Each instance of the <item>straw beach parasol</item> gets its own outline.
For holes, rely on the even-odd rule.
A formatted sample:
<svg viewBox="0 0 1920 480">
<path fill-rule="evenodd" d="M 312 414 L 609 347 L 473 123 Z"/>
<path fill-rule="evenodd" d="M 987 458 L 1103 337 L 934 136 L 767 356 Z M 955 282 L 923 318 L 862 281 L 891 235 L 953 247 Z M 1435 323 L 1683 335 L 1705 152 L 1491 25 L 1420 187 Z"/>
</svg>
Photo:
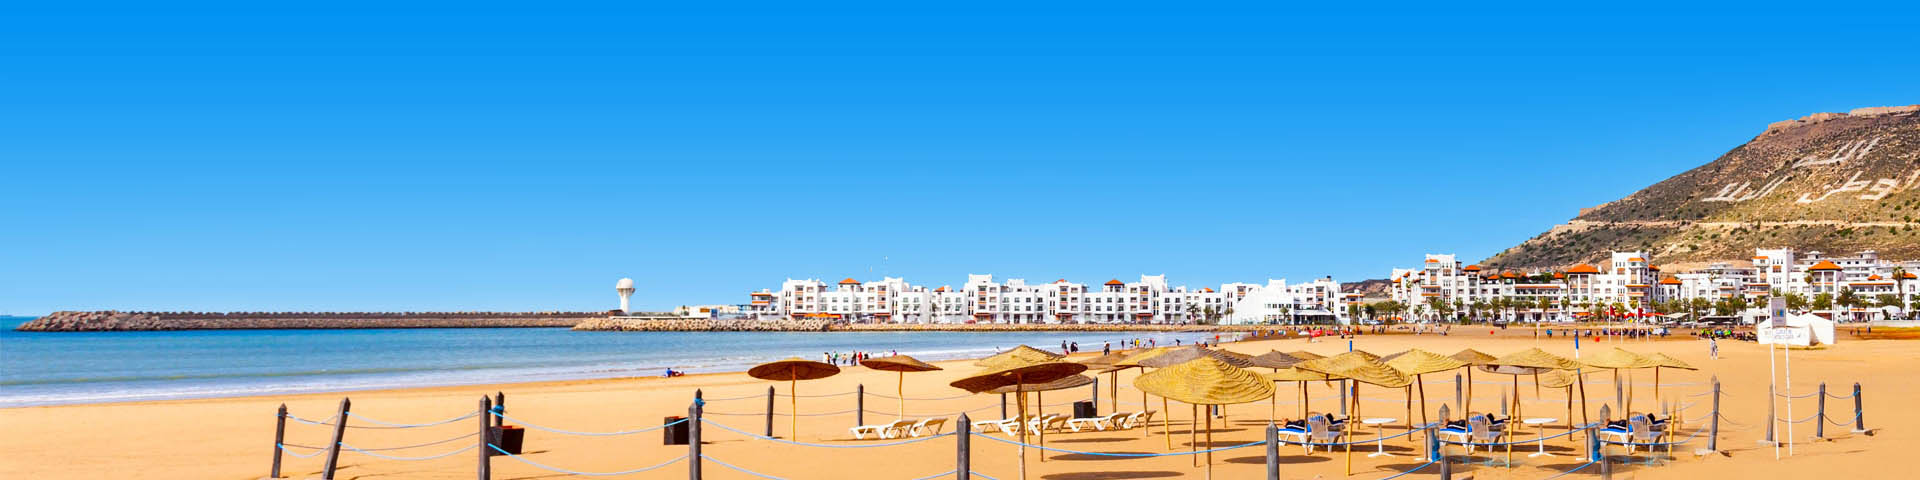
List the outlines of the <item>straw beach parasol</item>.
<svg viewBox="0 0 1920 480">
<path fill-rule="evenodd" d="M 996 365 L 1003 364 L 1009 360 L 1016 359 L 1030 363 L 1035 363 L 1060 360 L 1065 356 L 1031 347 L 1023 344 L 1003 352 L 975 361 L 973 365 L 991 368 Z"/>
<path fill-rule="evenodd" d="M 1412 349 L 1382 357 L 1387 365 L 1408 375 L 1412 375 L 1418 387 L 1420 399 L 1422 423 L 1427 423 L 1427 407 L 1424 391 L 1423 374 L 1456 369 L 1469 366 L 1468 362 L 1419 349 Z M 1407 423 L 1411 429 L 1411 416 L 1410 414 Z"/>
<path fill-rule="evenodd" d="M 951 382 L 951 386 L 975 393 L 986 393 L 1002 387 L 1014 386 L 1018 407 L 1017 422 L 1020 426 L 1018 436 L 1020 445 L 1018 449 L 1020 478 L 1026 478 L 1025 463 L 1025 445 L 1027 429 L 1027 407 L 1023 389 L 1024 385 L 1041 385 L 1077 375 L 1087 369 L 1086 365 L 1055 360 L 1032 362 L 1012 357 L 979 373 Z M 1040 444 L 1044 446 L 1044 428 L 1040 434 Z"/>
<path fill-rule="evenodd" d="M 1294 369 L 1323 373 L 1333 376 L 1389 388 L 1404 388 L 1414 381 L 1406 374 L 1378 360 L 1377 356 L 1361 351 L 1353 351 L 1330 357 L 1302 362 L 1296 365 Z M 1360 415 L 1360 406 L 1357 383 L 1349 387 L 1352 415 L 1345 420 L 1347 434 L 1350 439 L 1356 420 Z M 1351 476 L 1352 446 L 1349 442 L 1346 449 L 1347 474 Z"/>
<path fill-rule="evenodd" d="M 1089 370 L 1095 370 L 1101 373 L 1108 373 L 1110 377 L 1110 404 L 1115 412 L 1119 412 L 1119 406 L 1117 402 L 1118 386 L 1118 372 L 1124 369 L 1115 366 L 1121 361 L 1129 356 L 1121 352 L 1113 352 L 1101 356 L 1081 361 L 1080 363 L 1088 366 Z"/>
<path fill-rule="evenodd" d="M 1112 370 L 1116 371 L 1131 368 L 1140 368 L 1143 376 L 1150 365 L 1146 365 L 1147 361 L 1165 354 L 1174 349 L 1174 347 L 1157 347 L 1139 351 L 1129 355 L 1114 364 Z M 1170 423 L 1170 411 L 1167 415 L 1162 415 L 1163 432 L 1166 439 L 1166 449 L 1171 450 L 1170 432 L 1168 430 Z M 1141 406 L 1143 410 L 1150 408 L 1148 401 L 1148 392 L 1143 390 Z M 1141 429 L 1143 436 L 1150 436 L 1150 423 Z M 1167 410 L 1167 402 L 1163 399 L 1163 411 Z M 1117 373 L 1115 377 L 1117 385 Z"/>
<path fill-rule="evenodd" d="M 1450 357 L 1466 363 L 1471 366 L 1485 366 L 1497 358 L 1493 356 L 1470 348 L 1455 353 Z M 1466 369 L 1465 392 L 1464 398 L 1456 399 L 1460 402 L 1461 413 L 1464 414 L 1471 411 L 1472 389 L 1472 368 Z"/>
<path fill-rule="evenodd" d="M 797 440 L 797 423 L 799 416 L 797 409 L 797 401 L 798 395 L 795 389 L 798 380 L 810 380 L 830 377 L 839 373 L 841 369 L 831 364 L 801 359 L 795 357 L 754 366 L 748 370 L 748 375 L 758 379 L 771 380 L 785 380 L 790 382 L 789 394 L 790 400 L 790 439 Z"/>
<path fill-rule="evenodd" d="M 1196 358 L 1187 362 L 1159 369 L 1134 380 L 1135 387 L 1163 397 L 1187 403 L 1194 407 L 1196 421 L 1200 416 L 1198 405 L 1224 405 L 1255 402 L 1273 395 L 1272 387 L 1267 378 L 1235 366 L 1219 357 L 1210 355 Z M 1206 476 L 1211 478 L 1212 455 L 1211 416 L 1206 416 L 1207 439 Z"/>
<path fill-rule="evenodd" d="M 1660 391 L 1661 387 L 1660 381 L 1662 368 L 1674 368 L 1688 370 L 1696 370 L 1698 369 L 1683 361 L 1665 354 L 1656 352 L 1645 357 L 1657 364 L 1654 368 L 1655 376 L 1655 394 L 1657 403 L 1661 401 Z"/>
<path fill-rule="evenodd" d="M 941 367 L 935 366 L 906 355 L 896 355 L 892 356 L 866 359 L 861 361 L 861 365 L 876 370 L 898 372 L 896 395 L 899 401 L 899 408 L 897 419 L 904 419 L 904 373 L 911 372 L 921 372 L 943 370 Z"/>
<path fill-rule="evenodd" d="M 1659 365 L 1652 360 L 1638 354 L 1616 347 L 1600 352 L 1580 361 L 1591 367 L 1611 370 L 1613 374 L 1613 382 L 1616 388 L 1616 407 L 1621 408 L 1623 412 L 1631 413 L 1631 397 L 1621 379 L 1621 370 L 1648 368 L 1655 368 Z"/>
<path fill-rule="evenodd" d="M 1276 350 L 1270 350 L 1270 352 L 1256 356 L 1251 357 L 1252 367 L 1269 368 L 1276 374 L 1282 369 L 1288 369 L 1303 360 Z M 1277 420 L 1277 388 L 1271 400 L 1270 413 L 1270 422 Z M 1304 392 L 1304 382 L 1302 386 Z"/>
<path fill-rule="evenodd" d="M 1571 370 L 1576 372 L 1576 383 L 1580 385 L 1582 412 L 1582 423 L 1587 423 L 1586 412 L 1587 406 L 1584 385 L 1584 376 L 1578 375 L 1578 371 L 1583 367 L 1583 363 L 1554 355 L 1536 347 L 1497 358 L 1487 363 L 1491 366 L 1502 366 L 1523 367 L 1543 370 Z"/>
</svg>

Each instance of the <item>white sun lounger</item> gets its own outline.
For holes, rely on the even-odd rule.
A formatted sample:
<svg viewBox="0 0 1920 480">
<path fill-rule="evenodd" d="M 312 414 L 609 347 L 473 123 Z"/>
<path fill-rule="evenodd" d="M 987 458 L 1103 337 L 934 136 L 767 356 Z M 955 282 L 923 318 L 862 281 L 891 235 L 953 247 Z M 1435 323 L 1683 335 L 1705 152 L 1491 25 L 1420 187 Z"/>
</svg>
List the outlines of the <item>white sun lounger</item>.
<svg viewBox="0 0 1920 480">
<path fill-rule="evenodd" d="M 921 419 L 905 429 L 908 435 L 914 437 L 918 437 L 922 435 L 938 435 L 949 420 L 946 418 L 943 417 L 939 418 L 931 418 Z"/>
<path fill-rule="evenodd" d="M 1131 415 L 1131 413 L 1121 412 L 1117 412 L 1108 415 L 1100 416 L 1068 419 L 1067 425 L 1073 432 L 1080 432 L 1086 430 L 1096 430 L 1103 431 L 1114 427 L 1117 422 Z"/>
<path fill-rule="evenodd" d="M 881 439 L 887 439 L 896 438 L 902 435 L 906 429 L 913 426 L 916 422 L 909 420 L 902 420 L 883 424 L 855 426 L 849 429 L 855 439 L 865 439 L 865 435 L 872 434 Z"/>
</svg>

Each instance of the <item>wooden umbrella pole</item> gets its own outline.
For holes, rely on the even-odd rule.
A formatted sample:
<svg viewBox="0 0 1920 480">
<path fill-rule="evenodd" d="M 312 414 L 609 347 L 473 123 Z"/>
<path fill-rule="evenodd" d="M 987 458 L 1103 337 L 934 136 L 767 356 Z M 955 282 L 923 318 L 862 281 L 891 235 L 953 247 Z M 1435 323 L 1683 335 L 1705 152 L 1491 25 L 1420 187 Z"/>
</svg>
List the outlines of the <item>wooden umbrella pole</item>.
<svg viewBox="0 0 1920 480">
<path fill-rule="evenodd" d="M 1026 479 L 1025 450 L 1027 427 L 1027 401 L 1023 389 L 1024 375 L 1016 375 L 1016 399 L 1018 411 L 1016 416 L 1019 441 L 1017 448 L 1018 462 L 1018 474 L 1020 479 Z"/>
<path fill-rule="evenodd" d="M 1573 429 L 1573 420 L 1572 416 L 1573 402 L 1573 387 L 1570 385 L 1566 387 L 1566 401 L 1567 413 L 1566 418 L 1567 428 L 1570 433 Z M 1573 438 L 1572 434 L 1565 437 L 1571 442 Z"/>
<path fill-rule="evenodd" d="M 1423 376 L 1416 376 L 1420 396 L 1421 410 L 1420 412 L 1422 424 L 1425 424 L 1429 422 L 1427 414 L 1427 410 L 1426 401 L 1424 393 L 1424 389 Z"/>
<path fill-rule="evenodd" d="M 1413 430 L 1413 417 L 1412 412 L 1413 388 L 1411 384 L 1403 388 L 1405 393 L 1405 404 L 1407 412 L 1405 423 L 1408 431 Z M 1412 435 L 1408 435 L 1407 437 L 1409 444 L 1412 440 Z"/>
<path fill-rule="evenodd" d="M 1212 425 L 1210 416 L 1206 422 L 1207 433 L 1206 436 L 1206 442 L 1208 447 L 1206 455 L 1206 460 L 1207 464 L 1206 471 L 1206 478 L 1210 480 L 1211 476 L 1213 462 L 1212 461 L 1213 454 L 1212 449 L 1214 449 L 1211 429 Z"/>
<path fill-rule="evenodd" d="M 1584 424 L 1589 423 L 1587 399 L 1584 383 L 1584 375 L 1576 370 L 1577 379 L 1580 391 L 1581 407 L 1581 423 Z"/>
<path fill-rule="evenodd" d="M 1044 410 L 1045 405 L 1042 391 L 1036 391 L 1034 404 L 1036 418 L 1040 420 L 1037 431 L 1037 444 L 1044 448 L 1045 436 L 1047 425 Z M 1047 459 L 1044 449 L 1040 453 L 1040 462 L 1045 463 Z"/>
<path fill-rule="evenodd" d="M 1172 413 L 1169 408 L 1167 398 L 1163 397 L 1163 407 L 1162 411 L 1166 414 L 1163 415 L 1163 436 L 1165 440 L 1166 448 L 1170 452 L 1172 448 L 1170 434 L 1170 421 Z"/>
<path fill-rule="evenodd" d="M 896 396 L 899 402 L 899 410 L 897 416 L 897 420 L 904 419 L 904 405 L 905 401 L 904 394 L 904 371 L 900 371 L 898 379 L 896 392 Z"/>
<path fill-rule="evenodd" d="M 1346 460 L 1346 475 L 1350 477 L 1352 474 L 1352 437 L 1353 427 L 1356 418 L 1359 418 L 1359 399 L 1357 394 L 1358 382 L 1353 382 L 1350 387 L 1342 388 L 1349 393 L 1352 414 L 1344 419 L 1344 427 L 1346 431 L 1343 437 L 1346 441 L 1345 462 Z"/>
<path fill-rule="evenodd" d="M 1470 365 L 1467 370 L 1466 383 L 1466 396 L 1463 407 L 1463 414 L 1470 415 L 1472 411 L 1471 409 L 1471 405 L 1473 398 L 1473 388 L 1472 373 L 1473 369 Z"/>
<path fill-rule="evenodd" d="M 1190 404 L 1190 410 L 1193 415 L 1190 425 L 1190 438 L 1189 442 L 1190 448 L 1190 452 L 1198 453 L 1198 428 L 1200 420 L 1200 412 L 1197 404 Z M 1197 456 L 1194 456 L 1194 466 L 1199 466 Z"/>
<path fill-rule="evenodd" d="M 1142 401 L 1140 405 L 1143 411 L 1150 409 L 1150 405 L 1147 392 L 1141 389 Z M 1142 431 L 1143 437 L 1150 437 L 1150 430 L 1151 424 L 1150 419 L 1142 421 Z M 1170 413 L 1165 411 L 1165 407 L 1163 405 L 1162 415 Z M 1144 375 L 1144 367 L 1140 367 L 1143 373 L 1140 375 Z M 1165 420 L 1164 415 L 1163 417 L 1163 423 Z"/>
<path fill-rule="evenodd" d="M 790 403 L 790 432 L 789 439 L 793 441 L 798 441 L 797 436 L 797 421 L 799 417 L 797 410 L 797 371 L 790 370 L 790 387 L 789 391 Z"/>
<path fill-rule="evenodd" d="M 1110 406 L 1112 414 L 1121 412 L 1121 408 L 1117 401 L 1118 385 L 1118 372 L 1117 370 L 1110 373 Z"/>
</svg>

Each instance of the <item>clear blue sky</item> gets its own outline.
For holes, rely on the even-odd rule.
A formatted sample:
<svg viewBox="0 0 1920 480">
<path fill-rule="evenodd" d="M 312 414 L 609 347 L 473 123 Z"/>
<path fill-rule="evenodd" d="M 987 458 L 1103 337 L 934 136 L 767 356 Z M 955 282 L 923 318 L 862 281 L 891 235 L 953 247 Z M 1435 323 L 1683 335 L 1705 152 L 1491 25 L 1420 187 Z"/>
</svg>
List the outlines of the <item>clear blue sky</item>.
<svg viewBox="0 0 1920 480">
<path fill-rule="evenodd" d="M 638 308 L 740 301 L 785 279 L 899 276 L 924 284 L 962 283 L 965 273 L 1092 282 L 1165 272 L 1178 285 L 1288 277 L 1376 278 L 1431 251 L 1478 260 L 1593 206 L 1713 159 L 1778 120 L 1857 107 L 1920 103 L 1920 19 L 1913 6 L 1744 2 L 1684 8 L 1677 2 L 1547 11 L 1536 6 L 1384 5 L 1352 10 L 1262 6 L 1187 7 L 1184 2 L 966 2 L 964 7 L 753 2 L 655 8 L 564 2 L 295 2 L 178 3 L 14 2 L 0 8 L 0 314 L 34 314 L 63 309 L 316 310 L 501 310 L 614 308 L 613 281 L 627 275 L 639 282 Z"/>
</svg>

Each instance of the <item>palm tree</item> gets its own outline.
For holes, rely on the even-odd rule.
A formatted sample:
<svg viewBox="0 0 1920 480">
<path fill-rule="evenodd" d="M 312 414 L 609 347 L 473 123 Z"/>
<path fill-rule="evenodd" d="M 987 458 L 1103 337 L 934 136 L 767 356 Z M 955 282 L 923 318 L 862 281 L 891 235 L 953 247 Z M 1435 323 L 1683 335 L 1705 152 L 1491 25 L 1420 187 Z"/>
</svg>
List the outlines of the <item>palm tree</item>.
<svg viewBox="0 0 1920 480">
<path fill-rule="evenodd" d="M 1551 297 L 1541 296 L 1536 299 L 1535 305 L 1540 311 L 1540 317 L 1536 319 L 1536 323 L 1545 320 L 1547 317 L 1547 311 L 1551 309 L 1554 305 L 1554 301 Z"/>
<path fill-rule="evenodd" d="M 1196 321 L 1200 319 L 1201 309 L 1199 305 L 1194 303 L 1189 303 L 1186 308 L 1186 312 L 1188 315 L 1190 321 Z"/>
<path fill-rule="evenodd" d="M 1813 310 L 1817 311 L 1822 310 L 1829 310 L 1833 307 L 1834 301 L 1834 296 L 1830 293 L 1819 293 L 1813 298 L 1811 306 Z"/>
<path fill-rule="evenodd" d="M 1839 290 L 1839 294 L 1835 302 L 1841 309 L 1849 309 L 1862 305 L 1861 299 L 1850 287 L 1843 287 Z"/>
<path fill-rule="evenodd" d="M 1902 301 L 1902 315 L 1913 316 L 1910 312 L 1911 306 L 1905 294 L 1906 290 L 1904 287 L 1905 278 L 1908 273 L 1904 266 L 1895 266 L 1891 272 L 1896 285 L 1896 296 Z"/>
</svg>

